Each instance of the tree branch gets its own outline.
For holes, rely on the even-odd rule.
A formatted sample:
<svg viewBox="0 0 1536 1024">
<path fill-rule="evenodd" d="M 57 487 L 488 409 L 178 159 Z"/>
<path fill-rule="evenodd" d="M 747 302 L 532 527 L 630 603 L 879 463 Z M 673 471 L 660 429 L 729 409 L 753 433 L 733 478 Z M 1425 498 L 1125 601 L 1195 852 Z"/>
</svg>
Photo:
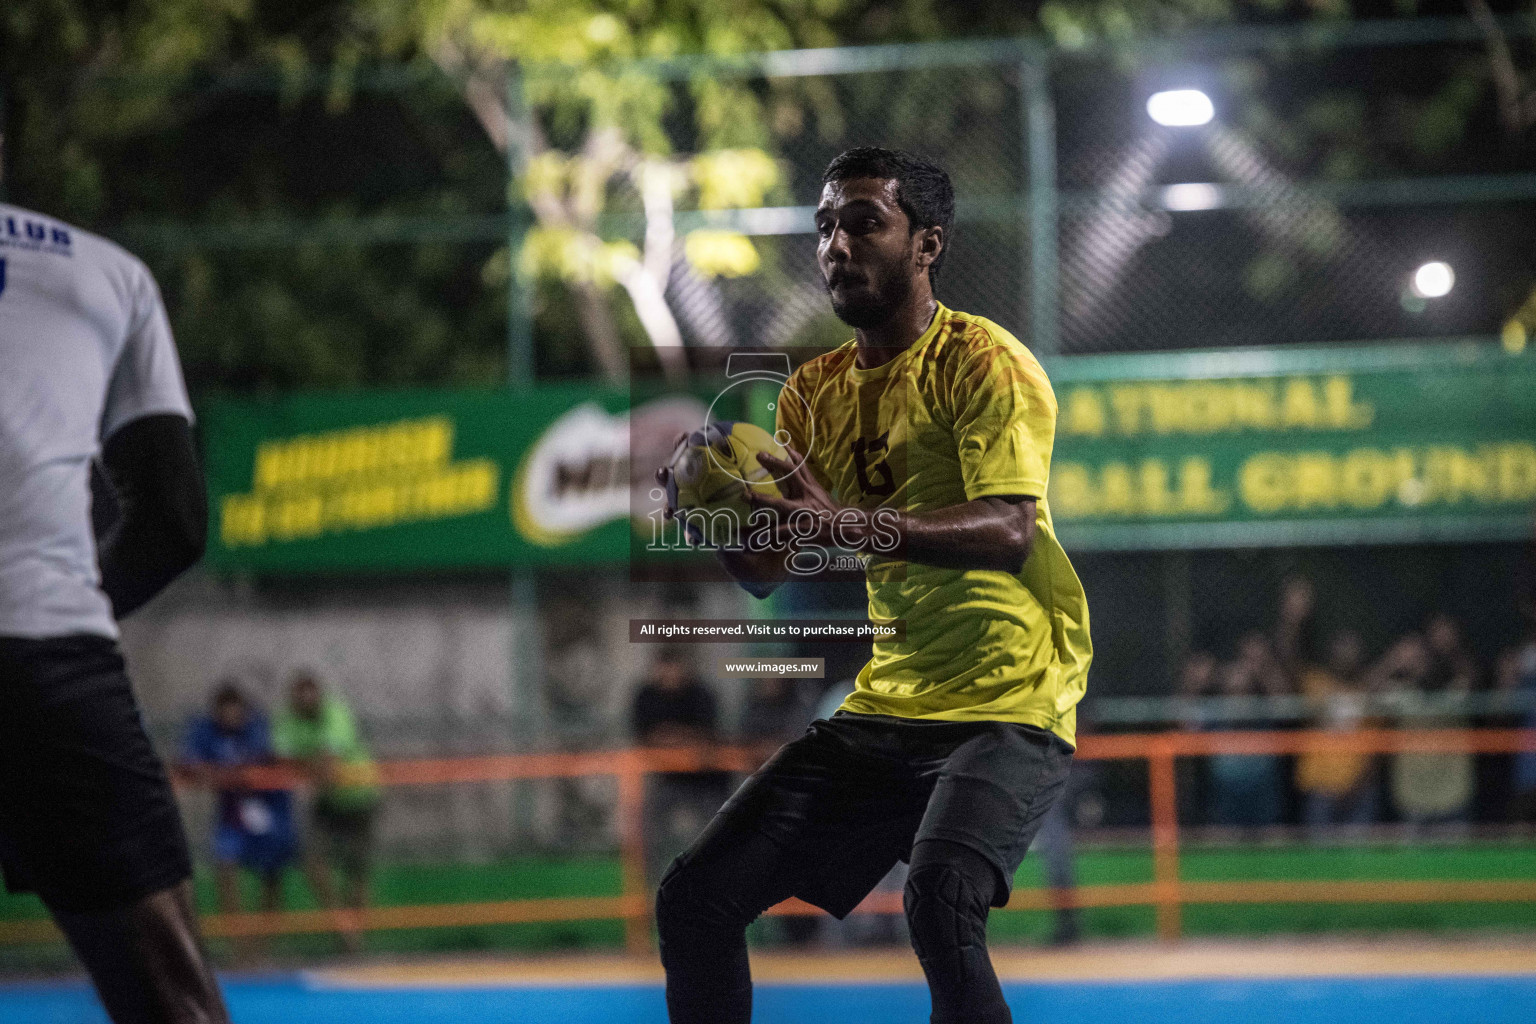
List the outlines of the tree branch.
<svg viewBox="0 0 1536 1024">
<path fill-rule="evenodd" d="M 626 380 L 628 371 L 625 356 L 625 347 L 620 337 L 609 300 L 592 281 L 579 281 L 571 285 L 578 316 L 594 362 L 606 382 L 618 385 Z"/>
<path fill-rule="evenodd" d="M 665 299 L 663 288 L 640 261 L 629 259 L 617 267 L 617 278 L 628 294 L 664 371 L 670 379 L 678 380 L 685 374 L 686 366 L 681 335 L 674 316 Z"/>
<path fill-rule="evenodd" d="M 544 227 L 577 228 L 597 243 L 596 222 L 604 206 L 608 185 L 617 174 L 625 174 L 640 192 L 647 219 L 644 258 L 616 267 L 618 283 L 625 289 L 666 373 L 675 378 L 686 369 L 680 330 L 665 297 L 675 238 L 672 220 L 671 168 L 646 162 L 613 126 L 591 131 L 584 142 L 575 180 L 566 199 L 544 191 L 526 196 L 537 221 Z M 515 118 L 508 104 L 506 65 L 503 61 L 475 61 L 455 42 L 446 39 L 433 50 L 433 61 L 461 84 L 464 99 L 497 150 L 506 154 L 511 146 L 525 161 L 547 151 L 548 146 L 534 117 Z M 627 372 L 623 346 L 611 305 L 593 283 L 573 284 L 578 314 L 593 360 L 604 377 L 613 383 L 624 380 Z"/>
<path fill-rule="evenodd" d="M 1519 135 L 1536 122 L 1536 91 L 1527 92 L 1521 74 L 1515 65 L 1507 37 L 1485 0 L 1464 0 L 1469 14 L 1484 36 L 1491 74 L 1497 94 L 1500 117 L 1508 134 Z"/>
</svg>

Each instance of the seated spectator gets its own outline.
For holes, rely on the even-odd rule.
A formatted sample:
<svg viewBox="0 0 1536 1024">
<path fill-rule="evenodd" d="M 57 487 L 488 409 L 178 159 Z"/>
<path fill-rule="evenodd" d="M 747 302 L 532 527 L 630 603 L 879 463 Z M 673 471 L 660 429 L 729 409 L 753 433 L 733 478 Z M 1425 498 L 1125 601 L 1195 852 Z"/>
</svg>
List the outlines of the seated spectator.
<svg viewBox="0 0 1536 1024">
<path fill-rule="evenodd" d="M 268 913 L 280 908 L 283 874 L 296 858 L 298 846 L 293 819 L 291 794 L 285 789 L 254 789 L 239 777 L 243 767 L 273 764 L 275 759 L 267 723 L 234 681 L 225 681 L 214 691 L 211 712 L 192 721 L 182 747 L 183 770 L 216 792 L 217 805 L 212 844 L 219 906 L 227 914 L 241 911 L 238 870 L 244 868 L 260 881 L 260 909 Z M 255 937 L 236 946 L 239 959 L 247 959 L 263 951 Z"/>
<path fill-rule="evenodd" d="M 1337 825 L 1366 826 L 1378 818 L 1376 757 L 1365 753 L 1313 753 L 1300 755 L 1296 762 L 1296 784 L 1303 797 L 1303 818 L 1314 830 Z M 1335 634 L 1329 642 L 1326 665 L 1303 667 L 1300 678 L 1300 691 L 1311 711 L 1313 728 L 1338 732 L 1352 732 L 1376 724 L 1366 719 L 1368 696 L 1364 674 L 1364 648 L 1358 633 L 1348 630 Z"/>
<path fill-rule="evenodd" d="M 1446 615 L 1432 616 L 1425 634 L 1412 633 L 1396 642 L 1370 672 L 1372 689 L 1380 690 L 1397 711 L 1398 727 L 1406 729 L 1457 728 L 1466 724 L 1461 698 L 1475 683 L 1475 666 L 1462 648 L 1459 627 Z M 1392 801 L 1402 819 L 1414 830 L 1433 825 L 1465 823 L 1475 790 L 1475 764 L 1473 754 L 1402 752 L 1391 756 L 1389 776 Z"/>
<path fill-rule="evenodd" d="M 338 697 L 324 693 L 314 672 L 300 671 L 293 676 L 288 707 L 274 725 L 274 745 L 279 756 L 297 762 L 315 785 L 305 857 L 305 872 L 322 907 L 359 910 L 367 905 L 376 819 L 382 796 L 377 767 L 360 736 L 349 707 Z M 349 929 L 342 934 L 343 943 L 353 952 L 361 946 L 357 934 Z M 340 875 L 339 895 L 331 872 Z"/>
<path fill-rule="evenodd" d="M 1280 757 L 1273 755 L 1219 754 L 1208 758 L 1210 789 L 1210 818 L 1215 824 L 1245 827 L 1259 827 L 1277 824 L 1283 811 L 1284 797 Z M 1221 696 L 1227 698 L 1229 711 L 1242 711 L 1243 702 L 1231 699 L 1270 696 L 1286 687 L 1285 677 L 1274 657 L 1267 636 L 1253 631 L 1242 638 L 1236 659 L 1220 668 L 1218 675 Z M 1271 724 L 1255 700 L 1250 711 L 1232 720 L 1210 723 L 1207 728 L 1268 728 Z"/>
</svg>

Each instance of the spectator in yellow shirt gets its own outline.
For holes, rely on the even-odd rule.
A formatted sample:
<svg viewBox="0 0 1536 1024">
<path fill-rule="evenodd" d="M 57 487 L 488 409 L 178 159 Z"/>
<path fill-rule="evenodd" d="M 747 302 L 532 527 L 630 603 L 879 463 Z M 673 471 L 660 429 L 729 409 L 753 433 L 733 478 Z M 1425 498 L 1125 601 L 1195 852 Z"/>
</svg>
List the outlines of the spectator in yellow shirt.
<svg viewBox="0 0 1536 1024">
<path fill-rule="evenodd" d="M 1344 825 L 1360 828 L 1376 821 L 1379 813 L 1377 758 L 1367 753 L 1310 753 L 1296 758 L 1295 782 L 1303 797 L 1303 819 L 1314 830 Z M 1329 640 L 1325 665 L 1303 665 L 1299 677 L 1300 693 L 1311 709 L 1313 728 L 1339 732 L 1351 732 L 1374 725 L 1367 717 L 1368 694 L 1363 672 L 1364 650 L 1359 634 L 1349 629 L 1334 634 Z"/>
</svg>

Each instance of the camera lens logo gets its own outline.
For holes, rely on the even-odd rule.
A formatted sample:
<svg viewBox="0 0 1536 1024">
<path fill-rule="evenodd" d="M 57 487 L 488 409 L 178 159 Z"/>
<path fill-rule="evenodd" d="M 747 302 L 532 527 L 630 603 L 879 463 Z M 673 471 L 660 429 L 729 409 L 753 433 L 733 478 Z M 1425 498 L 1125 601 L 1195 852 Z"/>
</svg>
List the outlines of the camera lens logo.
<svg viewBox="0 0 1536 1024">
<path fill-rule="evenodd" d="M 791 403 L 792 408 L 784 411 L 806 425 L 805 450 L 809 450 L 814 443 L 814 422 L 809 404 L 800 393 L 788 385 L 791 368 L 790 355 L 780 352 L 729 354 L 725 375 L 729 383 L 717 394 L 708 411 L 704 430 L 689 439 L 691 444 L 703 447 L 717 469 L 744 483 L 778 482 L 798 469 L 800 463 L 790 456 L 790 472 L 776 476 L 764 470 L 744 477 L 733 453 L 731 439 L 732 421 L 716 415 L 716 408 L 741 408 L 740 419 L 748 423 L 780 422 L 779 403 Z M 787 449 L 791 440 L 788 430 L 776 429 L 771 433 L 772 441 Z M 763 384 L 775 385 L 771 393 Z M 803 461 L 805 451 L 798 453 Z M 717 423 L 726 429 L 716 429 Z"/>
</svg>

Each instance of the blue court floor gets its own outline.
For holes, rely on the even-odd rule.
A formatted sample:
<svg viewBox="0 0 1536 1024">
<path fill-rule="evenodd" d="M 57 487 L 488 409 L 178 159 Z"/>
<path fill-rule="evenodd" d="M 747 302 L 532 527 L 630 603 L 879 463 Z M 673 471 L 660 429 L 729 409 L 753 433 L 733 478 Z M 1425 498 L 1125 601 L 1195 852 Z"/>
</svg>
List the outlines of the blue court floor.
<svg viewBox="0 0 1536 1024">
<path fill-rule="evenodd" d="M 1536 976 L 1427 977 L 1390 977 L 1014 982 L 1004 986 L 1017 1021 L 1107 1021 L 1116 1024 L 1331 1024 L 1529 1024 L 1536 1019 Z M 609 986 L 354 987 L 291 977 L 228 980 L 226 990 L 236 1024 L 443 1024 L 552 1021 L 556 1024 L 667 1024 L 660 986 L 652 983 Z M 755 1024 L 924 1024 L 928 1018 L 928 997 L 921 983 L 761 984 L 757 990 Z M 77 983 L 30 983 L 0 987 L 0 1020 L 8 1024 L 104 1024 L 106 1018 L 84 986 Z"/>
</svg>

